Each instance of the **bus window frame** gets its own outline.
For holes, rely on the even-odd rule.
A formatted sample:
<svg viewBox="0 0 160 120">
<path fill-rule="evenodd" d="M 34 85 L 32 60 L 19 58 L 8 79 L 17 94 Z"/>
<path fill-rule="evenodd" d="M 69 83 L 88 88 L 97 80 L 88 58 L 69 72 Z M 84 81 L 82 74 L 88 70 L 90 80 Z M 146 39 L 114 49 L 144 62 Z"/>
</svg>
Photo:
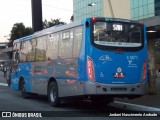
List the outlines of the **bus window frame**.
<svg viewBox="0 0 160 120">
<path fill-rule="evenodd" d="M 90 41 L 93 46 L 101 50 L 110 51 L 115 51 L 119 50 L 123 51 L 132 52 L 138 51 L 144 48 L 145 39 L 145 35 L 144 30 L 145 32 L 144 26 L 145 25 L 137 22 L 132 21 L 134 22 L 121 22 L 117 21 L 119 22 L 115 21 L 105 21 L 105 18 L 99 18 L 101 19 L 97 19 L 93 21 L 91 18 L 90 22 L 91 20 L 90 27 L 90 39 L 91 37 Z M 142 45 L 139 47 L 118 47 L 100 45 L 94 43 L 94 32 L 93 34 L 94 28 L 94 23 L 96 22 L 106 22 L 110 23 L 108 22 L 116 23 L 120 23 L 124 24 L 122 23 L 135 24 L 141 26 L 141 33 Z"/>
</svg>

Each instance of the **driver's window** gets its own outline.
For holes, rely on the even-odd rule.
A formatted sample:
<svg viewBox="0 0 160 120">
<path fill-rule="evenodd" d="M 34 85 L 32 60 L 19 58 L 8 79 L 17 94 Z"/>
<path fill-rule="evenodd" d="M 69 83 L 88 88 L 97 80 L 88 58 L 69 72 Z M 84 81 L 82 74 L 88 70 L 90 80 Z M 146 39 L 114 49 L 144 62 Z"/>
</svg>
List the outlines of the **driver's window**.
<svg viewBox="0 0 160 120">
<path fill-rule="evenodd" d="M 13 56 L 12 61 L 15 63 L 19 62 L 19 55 L 20 45 L 20 41 L 19 43 L 15 43 L 13 47 Z"/>
<path fill-rule="evenodd" d="M 15 59 L 18 63 L 19 59 L 19 53 L 20 52 L 16 51 L 15 55 Z"/>
<path fill-rule="evenodd" d="M 19 52 L 17 51 L 13 51 L 13 58 L 12 59 L 13 63 L 18 63 L 19 61 Z"/>
</svg>

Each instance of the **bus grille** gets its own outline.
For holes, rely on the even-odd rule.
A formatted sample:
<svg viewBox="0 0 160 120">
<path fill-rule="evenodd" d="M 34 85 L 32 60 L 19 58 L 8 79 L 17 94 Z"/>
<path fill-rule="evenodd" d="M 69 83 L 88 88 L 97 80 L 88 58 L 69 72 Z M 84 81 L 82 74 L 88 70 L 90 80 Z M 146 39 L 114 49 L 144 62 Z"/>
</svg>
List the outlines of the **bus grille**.
<svg viewBox="0 0 160 120">
<path fill-rule="evenodd" d="M 118 87 L 115 87 L 111 88 L 111 91 L 127 91 L 127 88 Z"/>
</svg>

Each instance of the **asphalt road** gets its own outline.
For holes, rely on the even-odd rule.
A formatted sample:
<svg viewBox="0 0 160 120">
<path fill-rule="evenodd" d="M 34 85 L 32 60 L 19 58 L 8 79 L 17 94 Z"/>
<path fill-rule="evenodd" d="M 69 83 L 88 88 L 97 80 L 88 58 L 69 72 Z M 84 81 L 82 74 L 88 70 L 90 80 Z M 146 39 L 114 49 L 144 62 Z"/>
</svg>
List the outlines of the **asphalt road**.
<svg viewBox="0 0 160 120">
<path fill-rule="evenodd" d="M 63 102 L 61 106 L 59 107 L 52 107 L 48 102 L 48 100 L 46 96 L 34 95 L 29 99 L 26 99 L 22 98 L 20 92 L 15 91 L 8 87 L 4 86 L 0 86 L 0 102 L 1 100 L 0 107 L 0 111 L 53 111 L 59 113 L 56 111 L 61 111 L 66 112 L 64 111 L 69 111 L 73 112 L 74 111 L 76 112 L 81 111 L 85 111 L 87 112 L 85 113 L 82 112 L 82 117 L 84 115 L 84 117 L 86 113 L 90 116 L 92 116 L 92 113 L 90 114 L 89 111 L 98 111 L 102 113 L 99 115 L 104 115 L 108 112 L 106 111 L 121 111 L 116 108 L 107 106 L 93 106 L 90 101 L 76 101 L 68 102 L 70 101 Z M 103 111 L 105 112 L 102 112 Z M 94 117 L 94 114 L 93 115 Z"/>
<path fill-rule="evenodd" d="M 102 119 L 107 120 L 105 119 L 114 120 L 120 120 L 125 118 L 123 117 L 108 117 L 109 112 L 112 111 L 112 113 L 123 113 L 124 111 L 123 109 L 119 109 L 114 107 L 108 106 L 94 106 L 88 101 L 83 101 L 69 102 L 63 103 L 60 107 L 56 108 L 49 105 L 48 100 L 46 96 L 33 96 L 32 99 L 24 99 L 22 98 L 20 93 L 12 90 L 8 87 L 4 86 L 0 86 L 0 111 L 2 112 L 6 112 L 24 113 L 28 112 L 35 113 L 41 113 L 41 115 L 43 118 L 44 119 L 52 119 L 53 117 L 57 119 L 63 120 L 70 119 L 74 119 L 78 120 L 81 119 L 94 120 L 92 119 L 100 120 Z M 150 118 L 148 117 L 135 117 L 141 120 L 144 119 L 144 120 L 155 119 L 159 119 L 155 117 Z M 136 119 L 133 117 L 127 117 L 127 119 L 132 120 Z"/>
</svg>

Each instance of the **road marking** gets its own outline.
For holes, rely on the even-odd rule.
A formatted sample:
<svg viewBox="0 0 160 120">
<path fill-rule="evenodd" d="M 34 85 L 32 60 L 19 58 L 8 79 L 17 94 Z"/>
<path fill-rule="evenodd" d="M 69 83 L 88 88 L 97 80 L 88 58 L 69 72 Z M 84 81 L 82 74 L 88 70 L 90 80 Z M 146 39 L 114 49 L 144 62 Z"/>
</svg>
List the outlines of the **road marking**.
<svg viewBox="0 0 160 120">
<path fill-rule="evenodd" d="M 8 84 L 4 83 L 0 83 L 0 86 L 8 86 Z"/>
<path fill-rule="evenodd" d="M 140 105 L 129 103 L 122 102 L 116 101 L 112 102 L 114 103 L 109 104 L 110 106 L 114 106 L 114 107 L 126 109 L 135 111 L 139 111 L 152 112 L 152 111 L 158 114 L 160 114 L 160 108 L 151 107 Z"/>
</svg>

